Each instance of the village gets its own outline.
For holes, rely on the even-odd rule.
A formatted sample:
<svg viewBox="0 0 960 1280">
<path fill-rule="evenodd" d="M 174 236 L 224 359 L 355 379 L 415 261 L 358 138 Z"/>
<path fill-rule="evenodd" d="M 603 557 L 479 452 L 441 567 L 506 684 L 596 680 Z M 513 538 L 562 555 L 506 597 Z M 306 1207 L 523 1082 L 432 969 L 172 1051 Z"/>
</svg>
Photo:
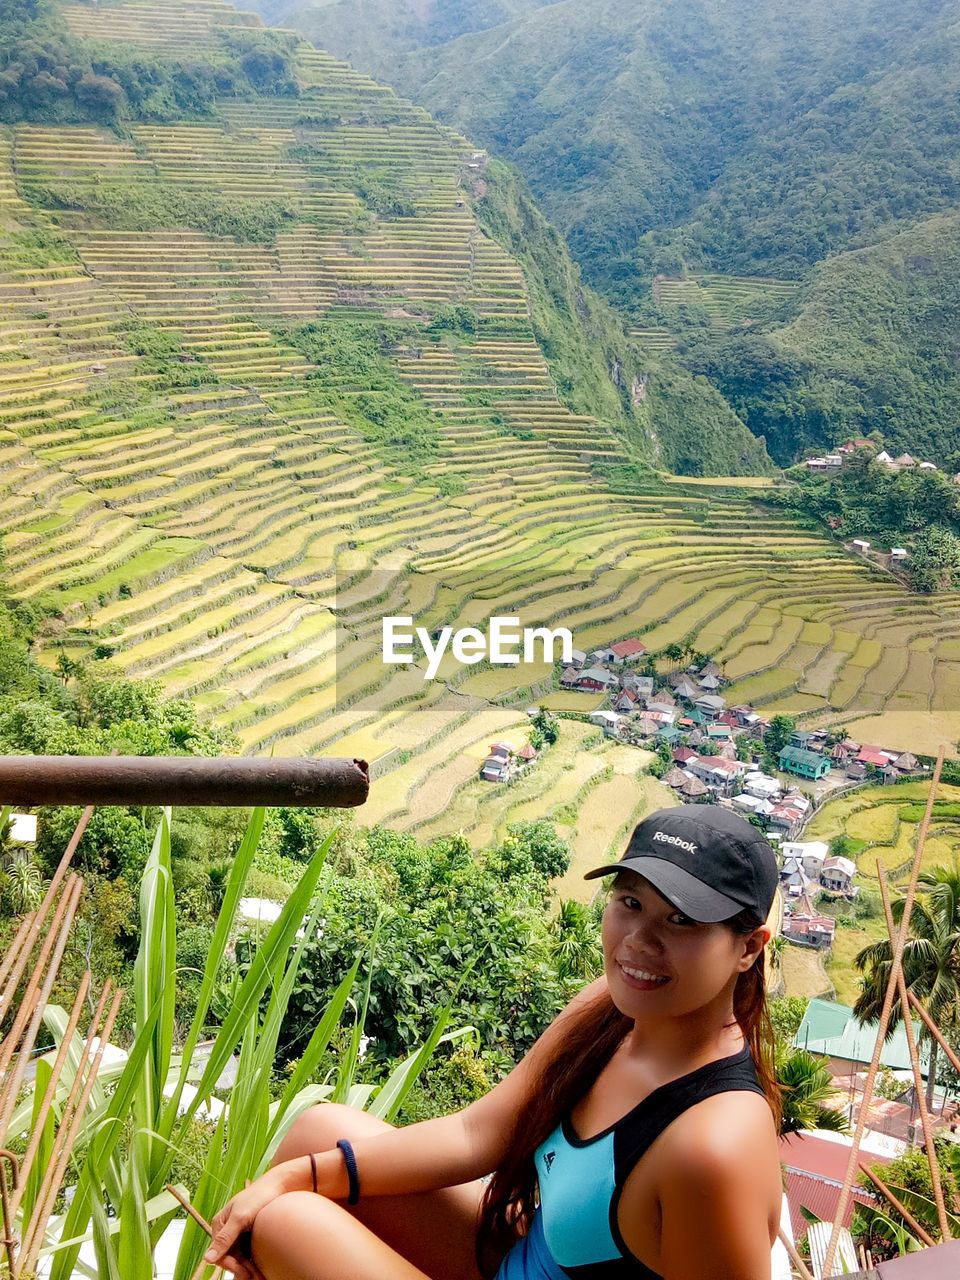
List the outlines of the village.
<svg viewBox="0 0 960 1280">
<path fill-rule="evenodd" d="M 738 810 L 762 830 L 778 852 L 780 879 L 778 944 L 826 954 L 834 946 L 838 918 L 858 901 L 856 862 L 830 848 L 844 842 L 801 838 L 811 820 L 827 801 L 870 784 L 884 786 L 929 776 L 930 770 L 913 753 L 856 741 L 841 731 L 799 729 L 790 717 L 765 718 L 751 705 L 727 704 L 723 668 L 713 660 L 699 661 L 664 675 L 657 671 L 664 654 L 651 655 L 636 635 L 588 653 L 574 650 L 572 663 L 558 676 L 562 690 L 604 697 L 605 706 L 575 714 L 596 724 L 608 738 L 655 753 L 649 768 L 685 804 L 715 803 Z M 868 1099 L 865 1086 L 878 1025 L 859 1021 L 852 1008 L 836 999 L 803 999 L 803 1013 L 791 1044 L 822 1062 L 831 1102 L 851 1128 L 863 1120 L 859 1151 L 875 1167 L 890 1165 L 920 1140 L 920 1106 L 912 1072 L 910 1048 L 902 1022 L 884 1042 L 879 1061 L 881 1088 Z M 795 1241 L 807 1240 L 816 1275 L 820 1273 L 831 1222 L 837 1211 L 852 1140 L 849 1132 L 819 1130 L 787 1134 L 779 1140 L 789 1228 Z M 947 1141 L 960 1142 L 960 1104 L 950 1090 L 929 1080 L 930 1050 L 925 1042 L 919 1052 L 932 1129 Z M 518 750 L 497 741 L 482 768 L 483 779 L 506 783 L 534 768 L 540 751 L 530 742 Z M 856 1185 L 842 1214 L 842 1239 L 854 1258 L 850 1231 L 856 1210 L 876 1207 L 872 1195 Z M 914 1024 L 914 1041 L 921 1040 L 920 1024 Z M 540 715 L 540 707 L 529 707 L 528 716 Z M 822 1222 L 811 1226 L 811 1212 Z"/>
<path fill-rule="evenodd" d="M 571 663 L 558 678 L 561 689 L 603 696 L 608 705 L 583 714 L 609 737 L 657 754 L 649 767 L 682 803 L 714 803 L 737 809 L 763 831 L 779 853 L 783 902 L 782 937 L 799 946 L 828 949 L 834 941 L 836 919 L 816 911 L 815 898 L 821 891 L 852 900 L 857 894 L 855 862 L 832 852 L 826 842 L 799 840 L 804 828 L 827 800 L 875 781 L 889 784 L 923 776 L 927 772 L 913 753 L 862 743 L 827 729 L 802 730 L 780 716 L 768 721 L 749 705 L 726 705 L 723 669 L 712 659 L 660 677 L 642 640 L 632 637 L 588 653 L 574 649 Z M 531 741 L 516 751 L 507 742 L 495 742 L 480 772 L 487 782 L 507 782 L 530 768 L 540 753 Z"/>
</svg>

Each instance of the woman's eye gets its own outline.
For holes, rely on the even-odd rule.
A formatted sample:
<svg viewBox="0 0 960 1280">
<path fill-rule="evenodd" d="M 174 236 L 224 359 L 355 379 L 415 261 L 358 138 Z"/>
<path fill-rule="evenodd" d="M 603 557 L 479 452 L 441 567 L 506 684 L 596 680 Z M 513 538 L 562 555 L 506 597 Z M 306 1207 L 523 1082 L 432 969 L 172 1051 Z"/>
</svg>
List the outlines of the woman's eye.
<svg viewBox="0 0 960 1280">
<path fill-rule="evenodd" d="M 672 922 L 684 926 L 691 926 L 697 923 L 694 919 L 681 912 L 675 912 L 670 918 Z"/>
<path fill-rule="evenodd" d="M 641 909 L 642 905 L 639 900 L 634 897 L 627 895 L 622 900 L 625 906 L 632 910 L 635 909 Z"/>
</svg>

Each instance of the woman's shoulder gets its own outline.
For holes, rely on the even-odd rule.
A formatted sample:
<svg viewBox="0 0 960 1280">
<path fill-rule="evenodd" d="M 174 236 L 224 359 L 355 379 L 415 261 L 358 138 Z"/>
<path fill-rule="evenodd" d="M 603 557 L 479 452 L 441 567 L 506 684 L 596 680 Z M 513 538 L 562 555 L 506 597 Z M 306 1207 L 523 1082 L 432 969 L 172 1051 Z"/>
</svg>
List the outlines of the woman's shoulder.
<svg viewBox="0 0 960 1280">
<path fill-rule="evenodd" d="M 658 1163 L 661 1170 L 679 1179 L 751 1181 L 758 1171 L 779 1168 L 777 1131 L 770 1105 L 762 1094 L 750 1090 L 738 1089 L 712 1095 L 691 1106 L 676 1119 L 662 1135 Z"/>
<path fill-rule="evenodd" d="M 690 1106 L 671 1127 L 679 1155 L 684 1153 L 689 1146 L 695 1146 L 702 1154 L 715 1148 L 722 1155 L 731 1149 L 731 1133 L 737 1134 L 736 1148 L 741 1150 L 744 1142 L 755 1143 L 766 1148 L 776 1145 L 776 1130 L 772 1110 L 764 1094 L 753 1090 L 739 1088 L 713 1094 Z"/>
</svg>

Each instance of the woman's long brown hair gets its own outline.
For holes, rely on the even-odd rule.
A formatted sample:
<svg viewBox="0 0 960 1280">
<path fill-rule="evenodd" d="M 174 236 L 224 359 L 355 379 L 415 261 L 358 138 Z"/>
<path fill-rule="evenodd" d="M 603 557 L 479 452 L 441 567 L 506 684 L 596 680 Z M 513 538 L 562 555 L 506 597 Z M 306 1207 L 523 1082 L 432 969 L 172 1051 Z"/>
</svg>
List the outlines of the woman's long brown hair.
<svg viewBox="0 0 960 1280">
<path fill-rule="evenodd" d="M 537 1183 L 534 1154 L 566 1114 L 585 1096 L 634 1023 L 619 1011 L 606 991 L 586 1007 L 566 1033 L 560 1051 L 546 1067 L 516 1117 L 508 1152 L 486 1188 L 480 1211 L 477 1242 L 477 1260 L 496 1257 L 528 1231 L 537 1202 Z M 754 964 L 739 976 L 734 992 L 734 1017 L 749 1045 L 759 1079 L 779 1130 L 782 1094 L 774 1070 L 774 1032 L 767 1007 L 764 955 L 762 950 Z M 745 911 L 725 922 L 737 934 L 749 934 L 761 925 L 751 912 Z"/>
</svg>

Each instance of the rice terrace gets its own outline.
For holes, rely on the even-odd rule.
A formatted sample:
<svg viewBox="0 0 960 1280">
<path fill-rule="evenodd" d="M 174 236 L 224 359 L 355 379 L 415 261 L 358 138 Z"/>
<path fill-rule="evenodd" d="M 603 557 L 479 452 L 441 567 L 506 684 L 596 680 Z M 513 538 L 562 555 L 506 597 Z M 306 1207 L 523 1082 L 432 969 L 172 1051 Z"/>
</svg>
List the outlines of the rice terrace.
<svg viewBox="0 0 960 1280">
<path fill-rule="evenodd" d="M 729 702 L 797 716 L 803 728 L 842 723 L 850 734 L 917 752 L 960 737 L 960 596 L 949 591 L 929 599 L 763 500 L 771 478 L 663 478 L 603 421 L 567 408 L 532 324 L 529 286 L 519 261 L 481 225 L 490 178 L 485 152 L 367 77 L 301 41 L 295 46 L 298 98 L 221 99 L 213 121 L 134 126 L 125 134 L 91 126 L 20 124 L 0 134 L 0 516 L 9 596 L 54 606 L 63 622 L 47 636 L 41 660 L 100 662 L 194 700 L 250 754 L 332 754 L 369 759 L 376 781 L 360 819 L 431 834 L 462 829 L 477 848 L 516 817 L 554 816 L 610 843 L 663 788 L 627 786 L 648 758 L 573 718 L 532 782 L 494 789 L 477 780 L 490 741 L 527 742 L 530 702 L 588 713 L 598 700 L 560 691 L 550 665 L 523 670 L 444 666 L 430 683 L 416 667 L 385 667 L 378 657 L 380 618 L 388 614 L 473 624 L 495 613 L 519 617 L 521 625 L 569 627 L 580 650 L 638 635 L 652 653 L 683 642 L 721 663 Z M 260 24 L 223 3 L 153 2 L 64 8 L 73 34 L 172 50 L 213 47 L 221 32 Z M 420 423 L 415 462 L 362 425 L 399 403 Z M 254 225 L 217 220 L 216 195 L 235 197 Z M 723 280 L 701 281 L 723 316 Z"/>
</svg>

